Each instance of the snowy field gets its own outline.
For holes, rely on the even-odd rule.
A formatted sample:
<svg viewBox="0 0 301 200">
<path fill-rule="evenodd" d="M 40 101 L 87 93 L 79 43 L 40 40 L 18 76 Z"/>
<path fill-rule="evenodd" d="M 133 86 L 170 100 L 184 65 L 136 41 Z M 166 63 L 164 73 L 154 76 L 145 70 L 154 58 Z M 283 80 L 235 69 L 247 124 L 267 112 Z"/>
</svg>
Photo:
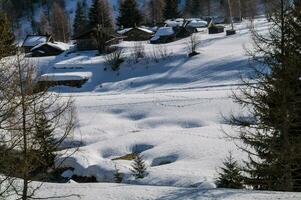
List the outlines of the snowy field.
<svg viewBox="0 0 301 200">
<path fill-rule="evenodd" d="M 74 136 L 70 142 L 75 142 L 81 146 L 75 154 L 65 162 L 64 167 L 73 167 L 74 171 L 68 171 L 64 175 L 93 176 L 100 182 L 106 183 L 88 184 L 71 183 L 65 184 L 45 184 L 40 192 L 41 197 L 75 194 L 67 199 L 160 199 L 164 200 L 185 199 L 225 199 L 229 200 L 278 199 L 301 199 L 301 194 L 215 189 L 214 182 L 216 178 L 218 168 L 229 151 L 233 152 L 235 158 L 241 161 L 247 156 L 239 150 L 234 143 L 226 138 L 224 132 L 234 133 L 223 117 L 233 113 L 243 112 L 230 98 L 231 94 L 237 90 L 241 76 L 245 76 L 250 73 L 249 58 L 246 54 L 244 48 L 251 45 L 248 27 L 250 23 L 246 21 L 241 24 L 236 24 L 237 34 L 226 38 L 225 33 L 214 35 L 209 35 L 205 32 L 196 34 L 201 40 L 201 44 L 198 50 L 201 54 L 191 58 L 187 57 L 187 46 L 188 38 L 161 46 L 144 43 L 147 58 L 142 59 L 137 63 L 125 61 L 118 73 L 106 68 L 104 56 L 95 56 L 96 52 L 81 52 L 40 59 L 32 58 L 32 62 L 39 66 L 41 75 L 47 73 L 60 76 L 77 73 L 89 74 L 90 79 L 80 88 L 59 87 L 52 90 L 74 98 L 77 112 L 78 124 Z M 113 159 L 133 153 L 133 150 L 140 151 L 147 164 L 149 173 L 147 177 L 138 181 L 134 180 L 129 169 L 132 161 Z M 152 51 L 157 48 L 161 48 L 169 54 L 168 58 L 155 62 L 151 59 Z M 112 184 L 115 165 L 125 176 L 123 184 Z M 264 19 L 257 19 L 254 24 L 258 30 L 263 33 L 267 30 L 268 24 Z M 134 44 L 130 42 L 123 42 L 120 46 L 124 48 L 124 55 L 130 57 Z"/>
</svg>

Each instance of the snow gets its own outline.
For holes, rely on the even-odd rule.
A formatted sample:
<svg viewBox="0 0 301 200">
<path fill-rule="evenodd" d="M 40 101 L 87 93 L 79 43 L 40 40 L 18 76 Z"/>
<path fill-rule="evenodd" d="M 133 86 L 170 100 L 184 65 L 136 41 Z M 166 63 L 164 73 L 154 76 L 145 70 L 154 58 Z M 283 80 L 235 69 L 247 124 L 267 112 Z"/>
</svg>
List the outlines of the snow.
<svg viewBox="0 0 301 200">
<path fill-rule="evenodd" d="M 189 22 L 187 26 L 197 28 L 205 27 L 209 24 L 205 21 L 201 20 L 193 20 L 189 21 Z"/>
<path fill-rule="evenodd" d="M 153 38 L 151 38 L 151 41 L 157 40 L 158 39 L 162 36 L 166 36 L 173 35 L 174 33 L 174 31 L 172 27 L 162 27 L 160 28 L 159 28 L 157 32 L 155 34 Z"/>
<path fill-rule="evenodd" d="M 118 31 L 116 31 L 120 34 L 124 34 L 132 30 L 134 28 L 128 28 Z M 140 27 L 137 27 L 137 29 L 138 29 L 145 32 L 152 34 L 154 33 L 154 32 L 148 29 Z"/>
<path fill-rule="evenodd" d="M 269 192 L 263 191 L 235 190 L 218 189 L 210 190 L 204 190 L 197 188 L 181 188 L 169 187 L 147 186 L 143 186 L 119 184 L 97 183 L 99 184 L 79 184 L 71 180 L 69 184 L 43 184 L 41 190 L 37 191 L 39 197 L 45 198 L 50 197 L 58 197 L 56 198 L 50 198 L 56 200 L 111 200 L 158 200 L 272 200 L 299 200 L 301 197 L 300 193 Z"/>
<path fill-rule="evenodd" d="M 44 45 L 48 45 L 59 50 L 65 51 L 69 49 L 70 47 L 71 46 L 65 43 L 59 42 L 53 42 L 55 43 L 49 42 L 44 42 L 42 43 L 41 43 L 33 47 L 31 50 L 32 51 L 38 48 L 39 48 Z"/>
<path fill-rule="evenodd" d="M 64 73 L 53 73 L 45 74 L 41 75 L 40 80 L 41 81 L 61 81 L 78 80 L 86 80 L 88 79 L 93 75 L 89 72 L 71 72 L 67 73 L 68 72 Z"/>
<path fill-rule="evenodd" d="M 168 44 L 154 45 L 143 42 L 147 56 L 136 63 L 129 61 L 123 63 L 118 72 L 112 71 L 106 66 L 104 55 L 97 55 L 97 51 L 78 52 L 47 58 L 28 58 L 38 66 L 43 78 L 47 80 L 80 80 L 86 78 L 90 79 L 80 88 L 75 88 L 58 86 L 50 90 L 54 92 L 59 92 L 64 96 L 72 96 L 76 107 L 78 123 L 70 143 L 81 144 L 78 151 L 64 162 L 63 167 L 74 168 L 63 173 L 68 178 L 74 174 L 80 176 L 94 176 L 98 181 L 104 183 L 90 184 L 75 183 L 72 179 L 68 184 L 44 184 L 39 193 L 42 197 L 52 194 L 59 195 L 77 194 L 63 199 L 79 199 L 78 194 L 83 199 L 160 199 L 164 200 L 185 199 L 250 200 L 287 199 L 292 200 L 301 198 L 300 193 L 281 193 L 260 191 L 216 189 L 214 184 L 217 174 L 217 170 L 230 150 L 240 163 L 248 156 L 239 150 L 234 142 L 225 137 L 224 130 L 228 133 L 236 133 L 223 117 L 233 113 L 247 113 L 229 97 L 241 83 L 241 75 L 245 77 L 251 72 L 249 65 L 249 56 L 244 52 L 251 44 L 248 20 L 240 24 L 235 24 L 237 34 L 226 38 L 224 33 L 211 35 L 205 32 L 195 33 L 201 40 L 201 44 L 197 50 L 201 53 L 191 58 L 187 58 L 187 45 L 189 38 L 182 39 Z M 139 150 L 148 167 L 148 176 L 140 180 L 135 180 L 130 174 L 131 161 L 114 159 L 132 153 L 134 149 Z M 262 33 L 267 32 L 268 23 L 264 18 L 254 19 L 254 26 Z M 119 46 L 124 49 L 123 56 L 130 57 L 132 51 L 135 46 L 135 42 L 122 42 Z M 155 62 L 152 58 L 154 48 L 166 49 L 169 56 L 162 58 Z M 116 166 L 124 176 L 123 184 L 113 184 L 113 174 Z M 157 36 L 173 34 L 172 27 L 165 27 L 158 30 Z M 57 162 L 65 159 L 59 156 Z"/>
<path fill-rule="evenodd" d="M 23 46 L 35 46 L 39 44 L 47 42 L 47 37 L 45 36 L 28 36 L 25 41 L 24 40 Z"/>
</svg>

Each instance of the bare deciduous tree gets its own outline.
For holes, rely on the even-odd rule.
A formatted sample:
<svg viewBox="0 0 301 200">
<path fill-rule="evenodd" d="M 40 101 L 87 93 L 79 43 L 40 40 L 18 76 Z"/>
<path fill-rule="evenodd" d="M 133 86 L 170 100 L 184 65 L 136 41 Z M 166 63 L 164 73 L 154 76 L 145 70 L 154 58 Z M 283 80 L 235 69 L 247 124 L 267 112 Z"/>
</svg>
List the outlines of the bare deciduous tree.
<svg viewBox="0 0 301 200">
<path fill-rule="evenodd" d="M 33 197 L 40 186 L 34 186 L 29 183 L 35 180 L 43 181 L 49 174 L 47 168 L 54 168 L 54 156 L 60 154 L 61 157 L 65 152 L 57 152 L 61 144 L 72 134 L 75 123 L 73 103 L 70 98 L 62 99 L 60 95 L 44 91 L 37 90 L 35 72 L 34 67 L 19 53 L 12 59 L 2 60 L 0 68 L 5 70 L 0 79 L 1 90 L 0 115 L 0 154 L 5 155 L 0 159 L 3 166 L 0 173 L 5 177 L 1 184 L 5 186 L 1 193 L 13 189 L 13 193 L 21 199 L 26 200 Z M 19 178 L 18 184 L 14 184 L 14 177 Z M 41 117 L 43 117 L 43 123 L 41 123 Z"/>
</svg>

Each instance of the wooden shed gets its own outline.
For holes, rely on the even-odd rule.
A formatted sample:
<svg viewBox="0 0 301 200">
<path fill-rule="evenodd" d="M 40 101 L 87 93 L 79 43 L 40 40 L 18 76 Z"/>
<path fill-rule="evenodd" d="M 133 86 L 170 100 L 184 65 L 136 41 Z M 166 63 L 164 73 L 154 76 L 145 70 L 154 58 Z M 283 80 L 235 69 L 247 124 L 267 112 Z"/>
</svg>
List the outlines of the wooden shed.
<svg viewBox="0 0 301 200">
<path fill-rule="evenodd" d="M 110 45 L 117 44 L 124 38 L 120 35 L 115 33 L 110 29 L 102 28 L 100 29 L 94 28 L 91 29 L 79 35 L 74 36 L 73 39 L 76 40 L 76 46 L 78 51 L 80 51 L 99 50 L 100 47 L 107 47 L 107 49 Z M 104 41 L 100 45 L 98 41 Z M 98 39 L 99 37 L 103 38 L 99 40 Z"/>
<path fill-rule="evenodd" d="M 224 26 L 220 25 L 216 25 L 211 21 L 208 27 L 208 33 L 211 34 L 223 33 L 224 31 Z"/>
<path fill-rule="evenodd" d="M 62 53 L 68 49 L 66 45 L 67 44 L 59 43 L 55 43 L 57 42 L 51 43 L 52 42 L 47 42 L 38 45 L 31 49 L 31 56 L 34 57 L 41 57 L 50 56 L 54 56 L 58 55 Z"/>
<path fill-rule="evenodd" d="M 54 40 L 52 36 L 50 35 L 27 35 L 24 41 L 23 42 L 22 47 L 25 52 L 25 53 L 29 53 L 33 47 L 34 47 L 43 43 L 52 42 L 54 42 Z"/>
<path fill-rule="evenodd" d="M 155 35 L 150 39 L 150 43 L 153 44 L 158 44 L 171 42 L 176 40 L 176 33 L 172 27 L 162 27 L 160 28 L 159 28 Z"/>
<path fill-rule="evenodd" d="M 129 28 L 118 31 L 118 33 L 124 36 L 126 41 L 142 41 L 149 40 L 154 34 L 154 32 L 145 28 L 139 27 L 135 27 L 133 28 Z"/>
</svg>

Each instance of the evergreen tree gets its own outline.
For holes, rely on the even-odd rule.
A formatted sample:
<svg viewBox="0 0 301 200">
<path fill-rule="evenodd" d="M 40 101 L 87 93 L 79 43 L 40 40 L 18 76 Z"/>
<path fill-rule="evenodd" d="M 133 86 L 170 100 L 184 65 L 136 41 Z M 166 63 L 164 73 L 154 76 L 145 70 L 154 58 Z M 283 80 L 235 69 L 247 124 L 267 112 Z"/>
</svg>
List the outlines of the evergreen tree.
<svg viewBox="0 0 301 200">
<path fill-rule="evenodd" d="M 47 118 L 45 114 L 46 113 L 38 113 L 37 115 L 35 125 L 36 123 L 35 139 L 34 137 L 35 141 L 36 147 L 38 150 L 37 156 L 39 156 L 39 160 L 41 168 L 42 168 L 46 171 L 48 167 L 53 166 L 54 162 L 55 154 L 54 152 L 57 151 L 57 143 L 55 139 L 55 136 L 54 129 Z"/>
<path fill-rule="evenodd" d="M 180 13 L 178 7 L 178 1 L 176 0 L 166 0 L 164 11 L 164 15 L 165 19 L 174 19 L 179 17 L 180 15 Z"/>
<path fill-rule="evenodd" d="M 120 7 L 119 9 L 120 13 L 118 18 L 117 19 L 117 24 L 119 27 L 128 28 L 136 26 L 139 26 L 143 20 L 140 12 L 137 5 L 136 0 L 123 0 L 125 1 L 120 1 Z"/>
<path fill-rule="evenodd" d="M 242 95 L 236 95 L 235 98 L 242 106 L 250 108 L 250 113 L 252 117 L 244 118 L 232 117 L 232 124 L 240 127 L 240 139 L 248 146 L 244 150 L 249 153 L 249 160 L 245 169 L 248 175 L 245 179 L 245 183 L 252 186 L 256 189 L 291 191 L 301 191 L 301 121 L 301 85 L 300 81 L 301 73 L 301 44 L 300 33 L 301 27 L 300 6 L 297 1 L 294 6 L 289 2 L 285 0 L 279 0 L 275 7 L 277 9 L 272 12 L 271 20 L 272 24 L 268 35 L 261 35 L 253 31 L 255 49 L 251 54 L 255 61 L 259 62 L 259 65 L 255 66 L 255 77 L 258 81 L 255 86 L 245 80 L 246 87 L 241 89 Z"/>
<path fill-rule="evenodd" d="M 144 178 L 147 174 L 146 169 L 147 171 L 147 168 L 144 161 L 142 157 L 139 153 L 136 153 L 136 155 L 132 165 L 132 169 L 131 170 L 133 175 L 136 179 L 140 179 Z"/>
<path fill-rule="evenodd" d="M 223 163 L 223 167 L 220 168 L 221 172 L 219 172 L 219 176 L 216 182 L 217 186 L 218 187 L 223 188 L 227 188 L 242 189 L 243 187 L 243 177 L 241 174 L 241 170 L 236 160 L 235 161 L 231 153 L 230 154 L 225 160 Z"/>
<path fill-rule="evenodd" d="M 2 13 L 0 13 L 0 59 L 7 56 L 13 55 L 16 51 L 15 41 L 15 37 L 12 30 L 10 23 L 6 15 Z"/>
<path fill-rule="evenodd" d="M 81 33 L 86 30 L 85 29 L 87 25 L 87 20 L 85 15 L 83 6 L 80 1 L 77 2 L 77 6 L 75 16 L 73 27 L 73 31 L 74 35 L 76 35 Z"/>
<path fill-rule="evenodd" d="M 201 13 L 201 8 L 202 10 L 201 4 L 201 0 L 191 0 L 191 6 L 190 13 L 192 17 L 200 17 Z"/>
<path fill-rule="evenodd" d="M 186 17 L 190 17 L 191 15 L 191 11 L 192 7 L 190 6 L 192 6 L 192 2 L 191 1 L 193 0 L 186 0 L 185 2 L 184 13 L 185 18 Z"/>
<path fill-rule="evenodd" d="M 89 14 L 89 24 L 91 27 L 95 27 L 98 25 L 100 25 L 102 27 L 109 28 L 113 28 L 113 26 L 111 14 L 111 10 L 107 1 L 108 0 L 93 0 L 93 3 L 90 9 Z"/>
<path fill-rule="evenodd" d="M 115 164 L 115 166 L 114 179 L 115 183 L 121 183 L 123 179 L 123 174 L 121 173 L 120 172 L 118 168 L 116 166 Z"/>
</svg>

